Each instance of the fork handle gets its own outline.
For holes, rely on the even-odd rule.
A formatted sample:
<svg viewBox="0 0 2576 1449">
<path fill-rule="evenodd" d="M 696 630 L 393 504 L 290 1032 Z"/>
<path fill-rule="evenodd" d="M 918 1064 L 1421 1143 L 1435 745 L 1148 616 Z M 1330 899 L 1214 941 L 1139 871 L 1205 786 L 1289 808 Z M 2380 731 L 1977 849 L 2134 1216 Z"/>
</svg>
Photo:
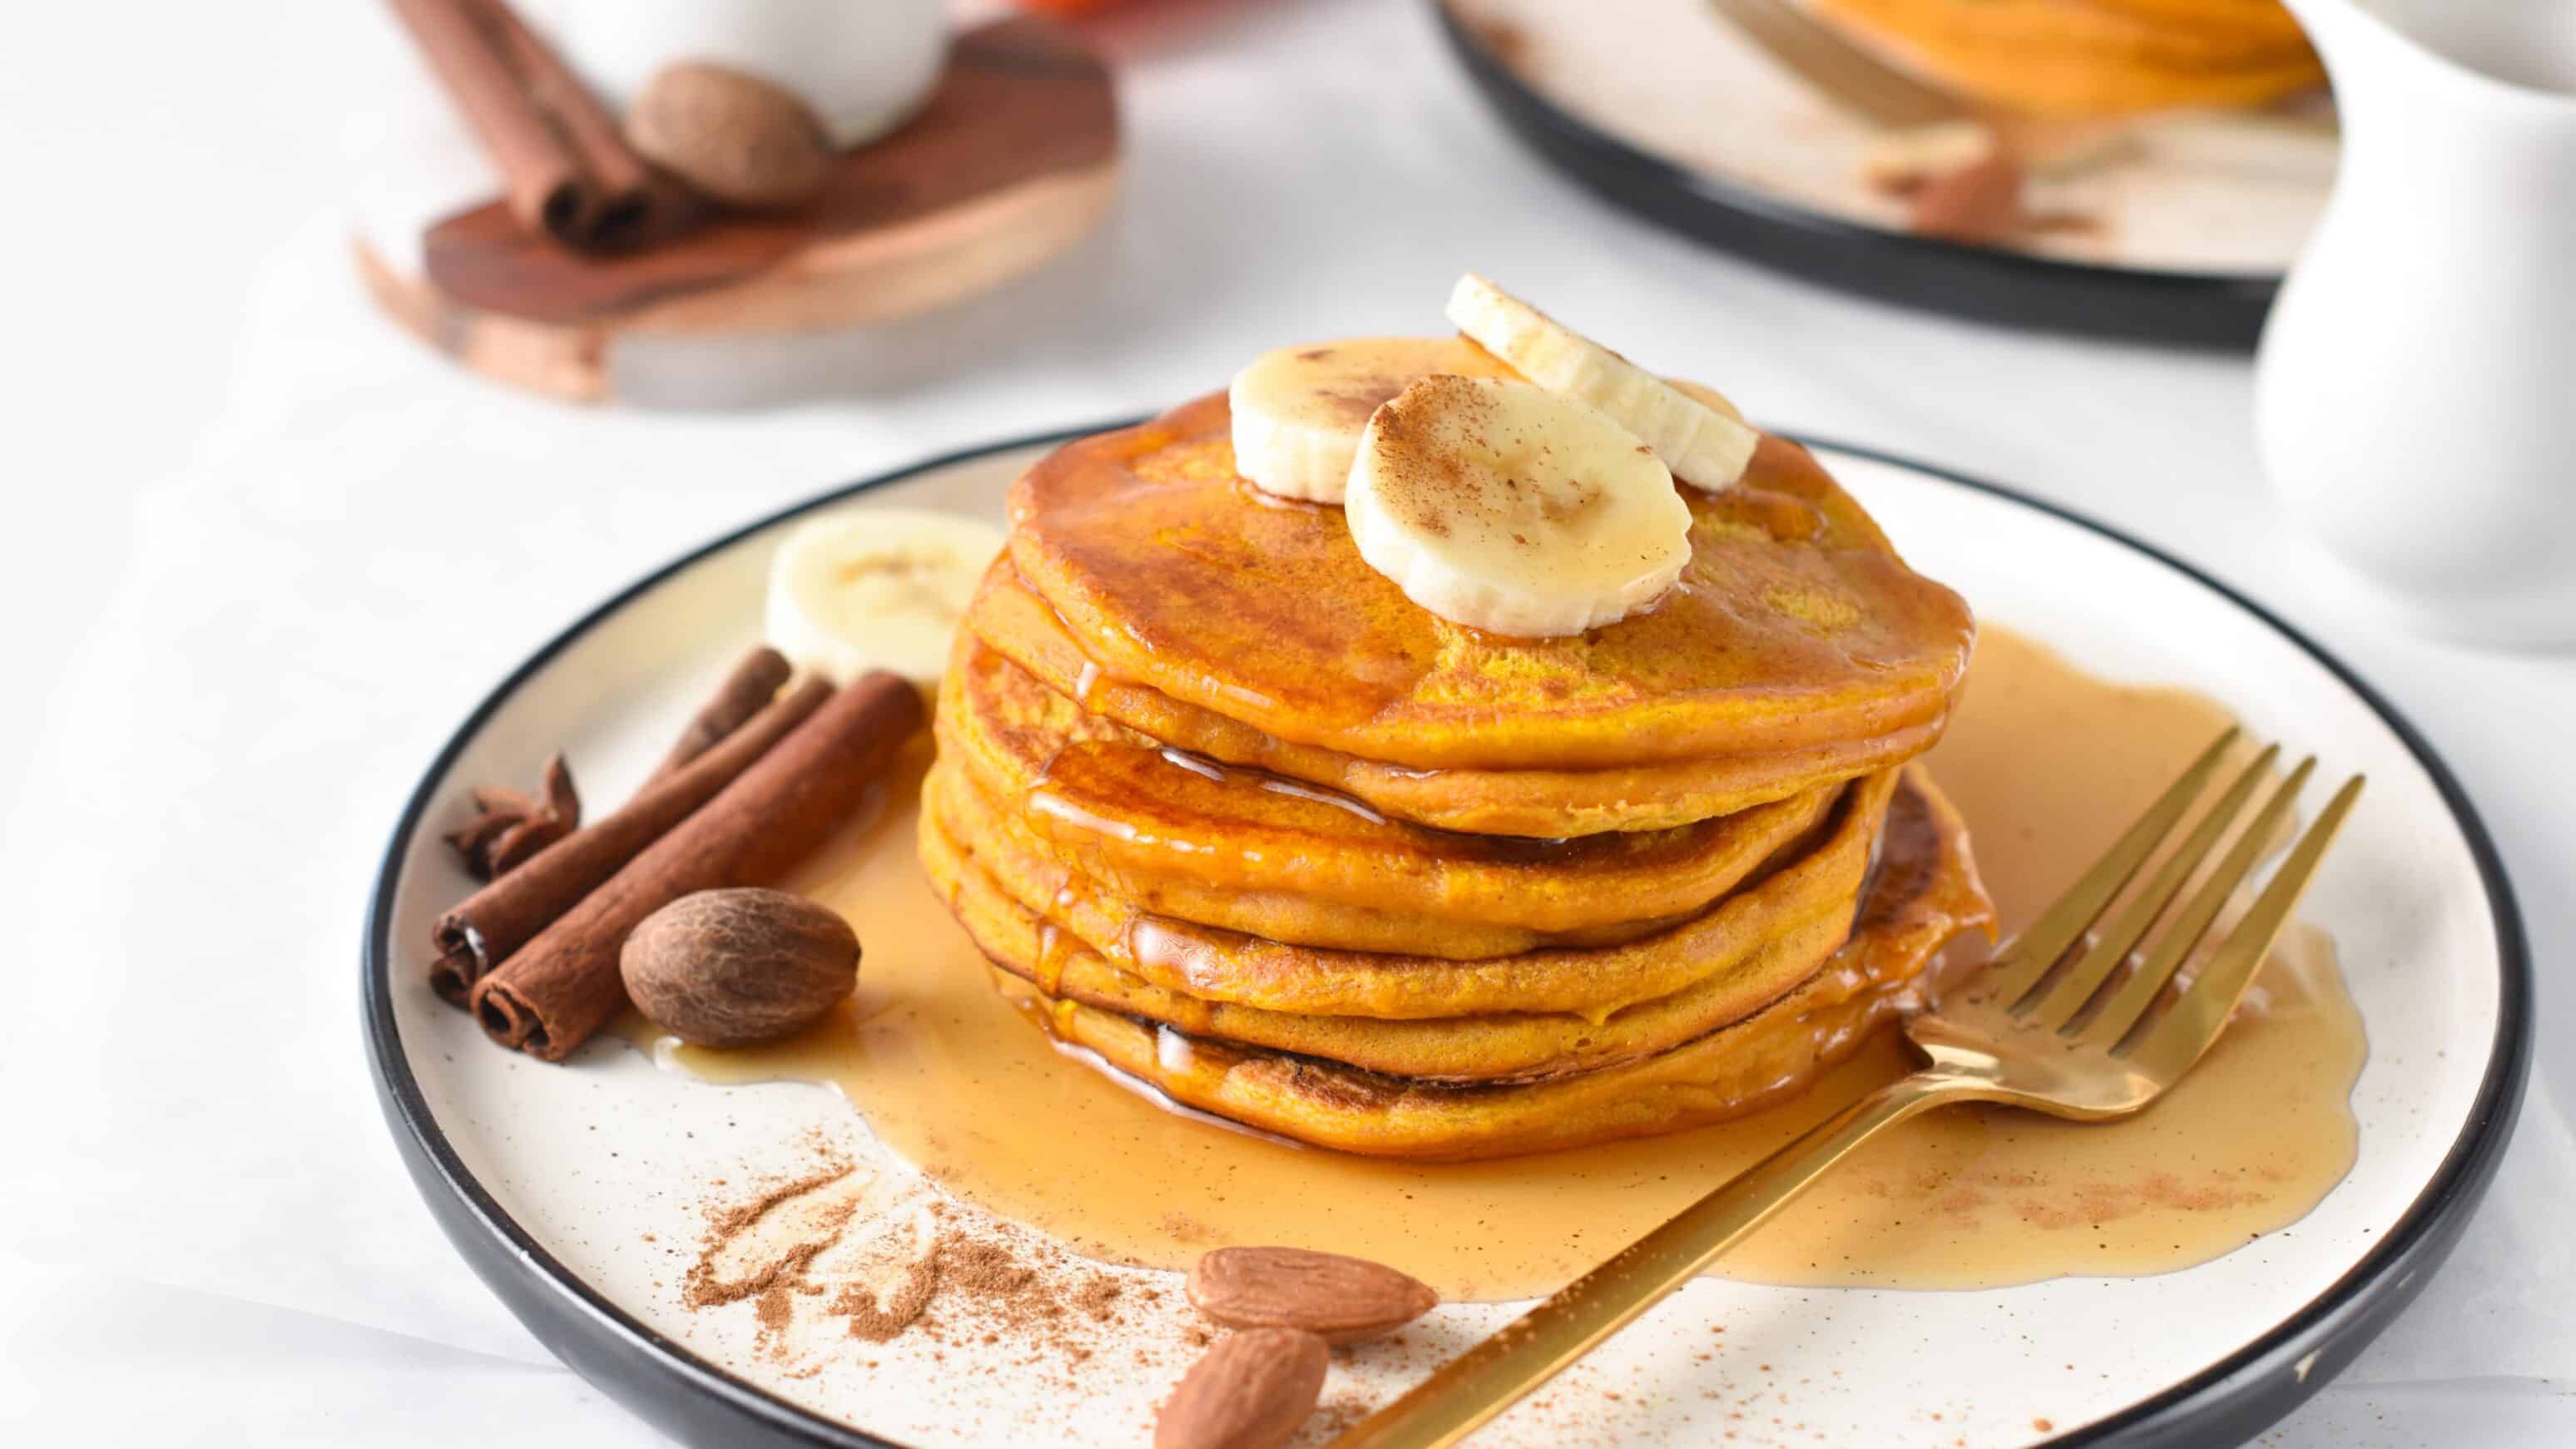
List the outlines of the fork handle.
<svg viewBox="0 0 2576 1449">
<path fill-rule="evenodd" d="M 1969 1079 L 1932 1067 L 1882 1087 L 1811 1129 L 1719 1187 L 1432 1374 L 1407 1394 L 1333 1440 L 1330 1449 L 1437 1449 L 1457 1442 L 1582 1357 L 1694 1276 L 1873 1135 L 1933 1107 L 1988 1095 Z"/>
</svg>

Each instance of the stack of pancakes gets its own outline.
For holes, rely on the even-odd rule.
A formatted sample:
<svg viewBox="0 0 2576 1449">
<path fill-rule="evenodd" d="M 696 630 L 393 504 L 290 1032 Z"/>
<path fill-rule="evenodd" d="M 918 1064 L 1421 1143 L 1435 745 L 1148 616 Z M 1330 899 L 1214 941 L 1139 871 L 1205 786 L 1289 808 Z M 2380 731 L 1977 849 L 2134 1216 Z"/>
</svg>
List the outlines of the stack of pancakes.
<svg viewBox="0 0 2576 1449">
<path fill-rule="evenodd" d="M 1361 1153 L 1409 1157 L 1491 1157 L 1674 1129 L 1736 1114 L 1801 1088 L 1899 1009 L 1942 944 L 1991 918 L 1958 821 L 1914 757 L 1937 741 L 1963 678 L 1974 629 L 1958 596 L 1908 570 L 1867 515 L 1796 445 L 1766 437 L 1742 483 L 1713 495 L 1690 489 L 1692 559 L 1679 586 L 1650 612 L 1565 639 L 1510 639 L 1451 624 L 1414 604 L 1359 557 L 1338 508 L 1269 498 L 1236 477 L 1222 395 L 1056 450 L 1013 486 L 1010 548 L 989 570 L 959 635 L 938 708 L 939 760 L 926 785 L 920 848 L 932 876 L 999 975 L 1061 1039 L 1190 1106 L 1294 1138 Z"/>
<path fill-rule="evenodd" d="M 2178 108 L 2249 107 L 2322 86 L 2325 72 L 2296 21 L 2276 0 L 1816 0 L 1823 12 L 1963 93 L 2017 109 L 2044 114 L 2098 115 Z"/>
</svg>

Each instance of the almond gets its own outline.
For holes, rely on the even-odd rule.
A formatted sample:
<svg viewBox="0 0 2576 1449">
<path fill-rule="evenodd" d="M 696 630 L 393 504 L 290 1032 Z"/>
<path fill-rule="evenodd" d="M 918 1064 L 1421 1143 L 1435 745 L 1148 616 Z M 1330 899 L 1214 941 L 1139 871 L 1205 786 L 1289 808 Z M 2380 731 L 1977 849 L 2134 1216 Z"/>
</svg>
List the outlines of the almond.
<svg viewBox="0 0 2576 1449">
<path fill-rule="evenodd" d="M 1264 1327 L 1235 1333 L 1217 1343 L 1185 1374 L 1156 1419 L 1154 1449 L 1276 1449 L 1291 1439 L 1316 1406 L 1327 1371 L 1328 1348 L 1321 1336 L 1296 1330 Z"/>
<path fill-rule="evenodd" d="M 1227 1247 L 1203 1255 L 1188 1278 L 1187 1292 L 1191 1302 L 1209 1317 L 1234 1328 L 1279 1327 L 1311 1332 L 1336 1345 L 1359 1341 L 1389 1333 L 1429 1311 L 1439 1300 L 1427 1285 L 1390 1267 L 1359 1258 L 1289 1247 Z"/>
</svg>

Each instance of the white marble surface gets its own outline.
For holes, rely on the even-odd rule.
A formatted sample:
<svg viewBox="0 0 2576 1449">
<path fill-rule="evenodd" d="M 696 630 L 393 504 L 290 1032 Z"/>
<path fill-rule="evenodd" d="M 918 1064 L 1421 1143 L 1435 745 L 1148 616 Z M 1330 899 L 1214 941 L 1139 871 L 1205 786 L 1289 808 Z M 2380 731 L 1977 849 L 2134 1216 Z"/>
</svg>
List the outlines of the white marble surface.
<svg viewBox="0 0 2576 1449">
<path fill-rule="evenodd" d="M 1433 328 L 1445 282 L 1464 265 L 1490 272 L 1666 369 L 1720 380 L 1763 420 L 1919 456 L 2059 498 L 2182 553 L 2280 609 L 2378 682 L 2449 756 L 2493 827 L 2523 894 L 2541 980 L 2541 1068 L 2503 1177 L 2448 1270 L 2344 1378 L 2264 1440 L 2278 1445 L 2561 1444 L 2576 1438 L 2576 1256 L 2561 1227 L 2576 1186 L 2576 949 L 2576 768 L 2542 756 L 2576 728 L 2576 659 L 2477 653 L 2380 632 L 2309 594 L 2253 466 L 2244 363 L 1997 331 L 1848 300 L 1723 260 L 1597 207 L 1512 146 L 1448 67 L 1418 6 L 1387 0 L 1155 5 L 1106 33 L 1124 67 L 1134 175 L 1104 236 L 1008 293 L 885 335 L 662 359 L 669 387 L 695 372 L 728 406 L 582 413 L 478 384 L 375 321 L 345 272 L 337 199 L 359 189 L 335 117 L 379 130 L 421 110 L 410 66 L 376 7 L 308 0 L 263 8 L 48 6 L 14 18 L 0 57 L 0 160 L 12 190 L 10 346 L 0 353 L 0 497 L 11 523 L 0 605 L 13 708 L 0 711 L 0 894 L 17 988 L 0 1035 L 0 1420 L 36 1442 L 648 1443 L 652 1436 L 549 1359 L 461 1267 L 410 1190 L 377 1115 L 357 1035 L 355 953 L 366 884 L 403 793 L 472 698 L 564 621 L 639 571 L 740 520 L 838 481 L 937 451 L 1143 409 L 1209 386 L 1280 338 Z"/>
</svg>

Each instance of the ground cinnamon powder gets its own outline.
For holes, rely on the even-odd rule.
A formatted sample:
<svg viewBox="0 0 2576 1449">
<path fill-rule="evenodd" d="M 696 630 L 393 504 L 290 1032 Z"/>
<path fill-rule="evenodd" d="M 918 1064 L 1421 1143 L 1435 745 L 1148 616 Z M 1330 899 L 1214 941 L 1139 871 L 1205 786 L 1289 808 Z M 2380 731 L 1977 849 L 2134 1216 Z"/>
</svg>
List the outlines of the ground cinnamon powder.
<svg viewBox="0 0 2576 1449">
<path fill-rule="evenodd" d="M 1020 1346 L 1032 1356 L 1077 1365 L 1110 1346 L 1105 1332 L 1122 1325 L 1128 1307 L 1157 1311 L 1167 1307 L 1164 1290 L 1131 1284 L 1066 1252 L 1013 1242 L 943 1200 L 920 1201 L 918 1188 L 887 1187 L 847 1161 L 834 1160 L 817 1170 L 773 1185 L 742 1201 L 710 1203 L 698 1255 L 683 1284 L 682 1303 L 701 1312 L 751 1300 L 759 1343 L 775 1357 L 788 1358 L 794 1338 L 813 1344 L 833 1335 L 877 1345 L 907 1334 L 926 1334 L 943 1346 Z M 849 1270 L 849 1259 L 869 1265 L 864 1275 Z"/>
</svg>

